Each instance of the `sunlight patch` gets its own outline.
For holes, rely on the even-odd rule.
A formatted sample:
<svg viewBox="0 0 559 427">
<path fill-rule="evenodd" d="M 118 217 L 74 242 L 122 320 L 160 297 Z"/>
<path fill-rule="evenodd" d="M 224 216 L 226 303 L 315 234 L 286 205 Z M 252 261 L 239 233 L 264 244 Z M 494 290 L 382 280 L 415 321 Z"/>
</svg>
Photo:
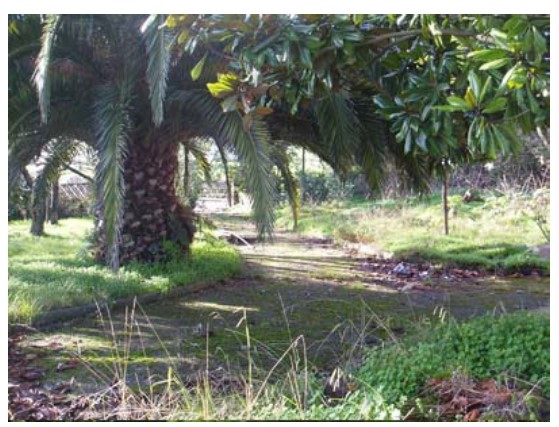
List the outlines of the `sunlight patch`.
<svg viewBox="0 0 559 427">
<path fill-rule="evenodd" d="M 188 308 L 195 309 L 205 309 L 221 311 L 232 312 L 232 313 L 241 312 L 245 310 L 248 312 L 257 312 L 261 310 L 253 307 L 248 307 L 222 304 L 206 302 L 185 302 L 180 305 Z"/>
</svg>

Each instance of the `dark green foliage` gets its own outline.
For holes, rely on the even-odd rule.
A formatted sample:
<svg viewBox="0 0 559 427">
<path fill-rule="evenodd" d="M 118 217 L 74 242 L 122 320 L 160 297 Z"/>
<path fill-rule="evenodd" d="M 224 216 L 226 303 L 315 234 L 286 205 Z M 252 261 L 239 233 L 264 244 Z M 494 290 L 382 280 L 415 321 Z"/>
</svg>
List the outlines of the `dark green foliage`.
<svg viewBox="0 0 559 427">
<path fill-rule="evenodd" d="M 305 202 L 309 202 L 314 204 L 318 204 L 335 200 L 346 199 L 352 196 L 353 184 L 350 182 L 342 183 L 339 178 L 332 174 L 327 174 L 320 172 L 306 172 L 302 179 L 302 184 L 304 189 L 304 193 L 303 197 Z"/>
<path fill-rule="evenodd" d="M 410 340 L 400 345 L 393 345 L 373 350 L 360 370 L 359 377 L 368 384 L 374 387 L 382 388 L 381 394 L 389 401 L 395 401 L 403 395 L 409 398 L 414 398 L 420 393 L 427 380 L 433 378 L 448 377 L 455 371 L 461 371 L 477 379 L 499 378 L 506 375 L 533 384 L 539 382 L 543 396 L 550 398 L 550 324 L 548 318 L 541 315 L 522 312 L 498 317 L 488 315 L 475 320 L 460 324 L 453 322 L 439 326 L 432 330 L 420 341 Z"/>
</svg>

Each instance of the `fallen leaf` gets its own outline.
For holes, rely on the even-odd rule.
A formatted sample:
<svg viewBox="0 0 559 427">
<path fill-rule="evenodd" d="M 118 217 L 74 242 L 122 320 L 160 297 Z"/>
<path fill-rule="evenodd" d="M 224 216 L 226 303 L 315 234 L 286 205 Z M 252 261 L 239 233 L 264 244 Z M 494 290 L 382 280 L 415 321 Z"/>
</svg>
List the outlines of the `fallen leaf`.
<svg viewBox="0 0 559 427">
<path fill-rule="evenodd" d="M 478 419 L 480 414 L 480 410 L 477 408 L 474 409 L 465 414 L 464 419 L 464 421 L 474 421 Z"/>
</svg>

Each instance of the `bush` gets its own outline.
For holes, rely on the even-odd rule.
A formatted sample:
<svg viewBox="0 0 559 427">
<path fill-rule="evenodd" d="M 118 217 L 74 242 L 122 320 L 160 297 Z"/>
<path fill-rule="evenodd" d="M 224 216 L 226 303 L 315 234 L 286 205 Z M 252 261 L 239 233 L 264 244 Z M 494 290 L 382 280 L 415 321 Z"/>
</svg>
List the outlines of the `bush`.
<svg viewBox="0 0 559 427">
<path fill-rule="evenodd" d="M 428 379 L 448 377 L 455 371 L 461 371 L 477 379 L 485 379 L 509 376 L 532 383 L 540 382 L 543 397 L 549 398 L 550 388 L 550 328 L 549 319 L 541 315 L 522 312 L 498 317 L 489 315 L 461 324 L 453 322 L 438 326 L 421 341 L 408 341 L 403 344 L 374 349 L 369 355 L 359 372 L 358 376 L 368 384 L 379 389 L 387 401 L 395 401 L 403 395 L 409 398 L 416 397 Z"/>
<path fill-rule="evenodd" d="M 304 192 L 304 201 L 314 204 L 320 204 L 328 201 L 349 199 L 353 194 L 353 184 L 350 182 L 343 184 L 338 177 L 333 174 L 327 174 L 320 172 L 307 172 L 301 181 Z"/>
</svg>

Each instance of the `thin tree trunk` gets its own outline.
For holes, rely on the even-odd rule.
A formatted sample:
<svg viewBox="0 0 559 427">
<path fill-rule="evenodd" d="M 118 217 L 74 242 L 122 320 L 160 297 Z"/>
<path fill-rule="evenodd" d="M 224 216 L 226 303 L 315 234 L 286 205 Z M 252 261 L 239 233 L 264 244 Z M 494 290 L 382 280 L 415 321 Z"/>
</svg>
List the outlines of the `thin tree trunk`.
<svg viewBox="0 0 559 427">
<path fill-rule="evenodd" d="M 301 207 L 303 206 L 305 193 L 305 182 L 306 178 L 305 171 L 305 154 L 306 152 L 305 148 L 302 148 L 302 164 L 301 185 Z"/>
<path fill-rule="evenodd" d="M 190 195 L 190 180 L 189 157 L 189 151 L 188 147 L 185 143 L 183 146 L 184 150 L 184 154 L 183 159 L 184 163 L 183 176 L 183 192 L 185 200 L 189 205 L 190 203 L 189 199 Z"/>
<path fill-rule="evenodd" d="M 57 179 L 53 182 L 51 191 L 50 204 L 49 215 L 50 223 L 54 225 L 58 224 L 59 216 L 59 179 Z"/>
<path fill-rule="evenodd" d="M 227 197 L 228 205 L 230 208 L 233 204 L 233 185 L 228 166 L 228 162 L 225 151 L 222 145 L 218 143 L 217 145 L 218 149 L 224 169 L 227 191 Z"/>
<path fill-rule="evenodd" d="M 449 176 L 448 167 L 445 163 L 444 168 L 444 172 L 442 188 L 443 209 L 444 221 L 444 234 L 449 236 L 449 225 L 448 216 L 449 212 L 448 203 L 448 192 Z"/>
</svg>

